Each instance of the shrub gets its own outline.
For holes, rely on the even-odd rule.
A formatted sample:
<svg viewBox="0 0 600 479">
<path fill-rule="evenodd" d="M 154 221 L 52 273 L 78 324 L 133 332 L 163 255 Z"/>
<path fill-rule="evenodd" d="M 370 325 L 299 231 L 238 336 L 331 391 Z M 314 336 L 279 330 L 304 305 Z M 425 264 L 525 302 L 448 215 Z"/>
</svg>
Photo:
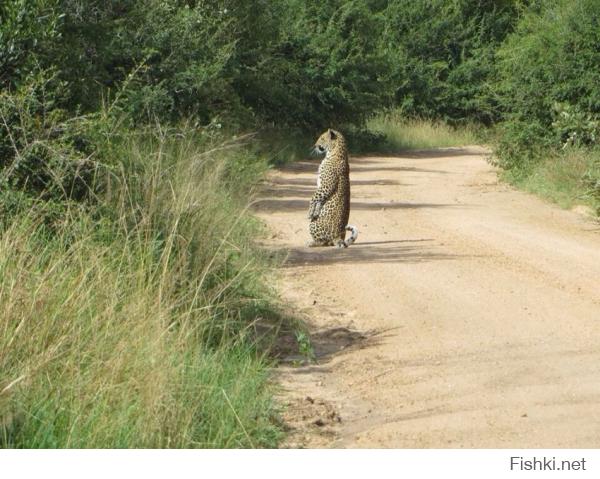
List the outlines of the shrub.
<svg viewBox="0 0 600 479">
<path fill-rule="evenodd" d="M 6 89 L 18 87 L 24 78 L 28 77 L 32 71 L 39 70 L 40 66 L 46 62 L 53 44 L 60 40 L 60 27 L 64 14 L 59 13 L 59 0 L 14 0 L 0 3 L 0 89 Z"/>
<path fill-rule="evenodd" d="M 600 139 L 600 121 L 598 116 L 583 112 L 577 107 L 562 103 L 556 103 L 553 108 L 553 118 L 552 127 L 558 142 L 562 144 L 564 149 L 568 146 L 590 146 L 596 144 Z"/>
<path fill-rule="evenodd" d="M 65 86 L 55 76 L 38 73 L 14 93 L 0 90 L 0 180 L 5 188 L 11 188 L 33 196 L 48 200 L 82 200 L 89 196 L 95 168 L 94 147 L 91 134 L 92 117 L 71 117 L 62 109 L 57 106 L 60 101 L 59 94 Z"/>
<path fill-rule="evenodd" d="M 497 53 L 499 61 L 499 80 L 496 86 L 498 97 L 505 112 L 504 137 L 500 145 L 499 152 L 505 166 L 518 166 L 522 153 L 525 162 L 530 160 L 540 148 L 551 146 L 558 149 L 566 144 L 589 144 L 596 141 L 597 121 L 600 110 L 600 72 L 597 67 L 600 62 L 600 4 L 594 0 L 581 0 L 571 1 L 556 0 L 542 3 L 526 11 L 519 22 L 514 33 L 509 36 Z"/>
<path fill-rule="evenodd" d="M 374 32 L 383 28 L 383 16 L 360 1 L 344 2 L 337 0 L 314 5 L 301 1 L 240 3 L 234 0 L 194 2 L 154 0 L 115 2 L 76 2 L 69 0 L 37 0 L 29 3 L 20 0 L 0 8 L 0 15 L 4 22 L 0 28 L 0 81 L 13 91 L 35 70 L 53 70 L 64 88 L 57 106 L 74 114 L 95 112 L 107 98 L 119 97 L 119 105 L 136 124 L 193 118 L 199 126 L 222 123 L 230 130 L 246 127 L 298 127 L 313 131 L 332 125 L 351 124 L 360 126 L 367 116 L 390 100 L 389 62 Z"/>
</svg>

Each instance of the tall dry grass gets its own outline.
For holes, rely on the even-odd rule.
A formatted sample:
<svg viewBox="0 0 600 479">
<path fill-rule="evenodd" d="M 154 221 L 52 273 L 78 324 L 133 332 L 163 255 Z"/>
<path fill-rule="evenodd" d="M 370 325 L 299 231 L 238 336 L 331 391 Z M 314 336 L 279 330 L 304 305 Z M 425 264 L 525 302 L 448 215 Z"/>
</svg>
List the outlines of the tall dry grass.
<svg viewBox="0 0 600 479">
<path fill-rule="evenodd" d="M 102 197 L 92 209 L 72 204 L 49 233 L 42 205 L 10 220 L 0 239 L 0 445 L 7 447 L 266 447 L 275 445 L 279 434 L 268 384 L 267 360 L 251 341 L 252 321 L 268 306 L 269 294 L 262 285 L 265 263 L 251 243 L 258 226 L 244 209 L 252 183 L 263 165 L 237 142 L 210 145 L 189 130 L 175 133 L 158 131 L 125 137 L 111 152 L 119 157 L 108 176 Z"/>
<path fill-rule="evenodd" d="M 386 138 L 385 150 L 398 151 L 416 149 L 424 149 L 446 147 L 454 147 L 477 144 L 477 135 L 474 127 L 466 126 L 454 128 L 445 123 L 422 119 L 406 118 L 400 111 L 394 110 L 379 114 L 368 122 L 367 126 L 371 130 L 383 133 Z"/>
</svg>

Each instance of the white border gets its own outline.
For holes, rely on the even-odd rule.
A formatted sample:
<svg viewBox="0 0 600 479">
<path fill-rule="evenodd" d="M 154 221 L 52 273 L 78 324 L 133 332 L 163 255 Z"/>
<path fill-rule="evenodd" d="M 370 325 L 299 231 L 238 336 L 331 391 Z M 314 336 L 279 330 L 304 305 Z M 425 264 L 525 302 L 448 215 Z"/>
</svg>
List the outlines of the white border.
<svg viewBox="0 0 600 479">
<path fill-rule="evenodd" d="M 31 477 L 70 479 L 138 477 L 144 478 L 199 477 L 247 478 L 308 479 L 325 477 L 329 479 L 414 478 L 440 478 L 481 479 L 513 477 L 517 478 L 526 477 L 600 477 L 600 450 L 567 449 L 497 450 L 369 450 L 356 450 L 10 450 L 0 451 L 0 478 Z M 510 468 L 511 456 L 527 458 L 556 457 L 557 461 L 586 459 L 586 471 L 522 471 Z"/>
</svg>

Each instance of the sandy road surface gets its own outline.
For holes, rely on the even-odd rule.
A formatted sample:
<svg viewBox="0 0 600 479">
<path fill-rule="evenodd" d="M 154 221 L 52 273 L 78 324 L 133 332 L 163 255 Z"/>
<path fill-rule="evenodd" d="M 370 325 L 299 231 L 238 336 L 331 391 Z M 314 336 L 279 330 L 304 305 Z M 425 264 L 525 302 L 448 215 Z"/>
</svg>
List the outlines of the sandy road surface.
<svg viewBox="0 0 600 479">
<path fill-rule="evenodd" d="M 280 374 L 292 432 L 288 445 L 318 447 L 600 447 L 600 231 L 596 223 L 498 183 L 494 170 L 485 162 L 484 151 L 475 147 L 412 153 L 397 157 L 364 157 L 351 159 L 352 203 L 350 222 L 361 230 L 356 244 L 345 250 L 303 248 L 308 237 L 306 215 L 309 198 L 314 189 L 318 160 L 301 162 L 273 173 L 257 206 L 258 215 L 267 222 L 273 234 L 269 247 L 290 249 L 278 286 L 282 296 L 293 310 L 310 322 L 318 364 L 283 367 Z"/>
</svg>

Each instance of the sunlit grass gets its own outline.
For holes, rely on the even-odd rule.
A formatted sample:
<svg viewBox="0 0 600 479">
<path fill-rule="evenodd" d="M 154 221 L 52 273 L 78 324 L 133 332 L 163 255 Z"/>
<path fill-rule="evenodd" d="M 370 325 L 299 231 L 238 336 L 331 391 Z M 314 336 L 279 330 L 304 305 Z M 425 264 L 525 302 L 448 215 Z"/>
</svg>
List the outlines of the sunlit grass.
<svg viewBox="0 0 600 479">
<path fill-rule="evenodd" d="M 397 111 L 382 113 L 369 121 L 367 126 L 370 130 L 383 133 L 386 137 L 384 149 L 395 151 L 449 147 L 455 147 L 469 145 L 477 143 L 477 137 L 472 127 L 466 127 L 454 128 L 444 123 L 421 119 L 409 119 L 404 117 Z"/>
<path fill-rule="evenodd" d="M 268 380 L 268 360 L 252 343 L 252 322 L 270 298 L 263 285 L 264 263 L 253 245 L 257 224 L 244 210 L 250 185 L 264 166 L 245 149 L 229 145 L 209 145 L 199 142 L 192 131 L 176 135 L 150 134 L 129 138 L 114 150 L 121 156 L 122 172 L 111 173 L 105 199 L 91 211 L 75 205 L 49 233 L 42 207 L 11 219 L 0 239 L 0 446 L 33 448 L 94 447 L 273 447 L 279 438 Z"/>
<path fill-rule="evenodd" d="M 509 170 L 502 175 L 510 182 L 521 188 L 541 196 L 554 202 L 564 208 L 570 208 L 576 205 L 588 205 L 595 214 L 600 215 L 600 152 L 596 150 L 572 148 L 558 153 L 549 152 L 543 160 L 532 164 L 531 170 L 526 172 Z"/>
</svg>

